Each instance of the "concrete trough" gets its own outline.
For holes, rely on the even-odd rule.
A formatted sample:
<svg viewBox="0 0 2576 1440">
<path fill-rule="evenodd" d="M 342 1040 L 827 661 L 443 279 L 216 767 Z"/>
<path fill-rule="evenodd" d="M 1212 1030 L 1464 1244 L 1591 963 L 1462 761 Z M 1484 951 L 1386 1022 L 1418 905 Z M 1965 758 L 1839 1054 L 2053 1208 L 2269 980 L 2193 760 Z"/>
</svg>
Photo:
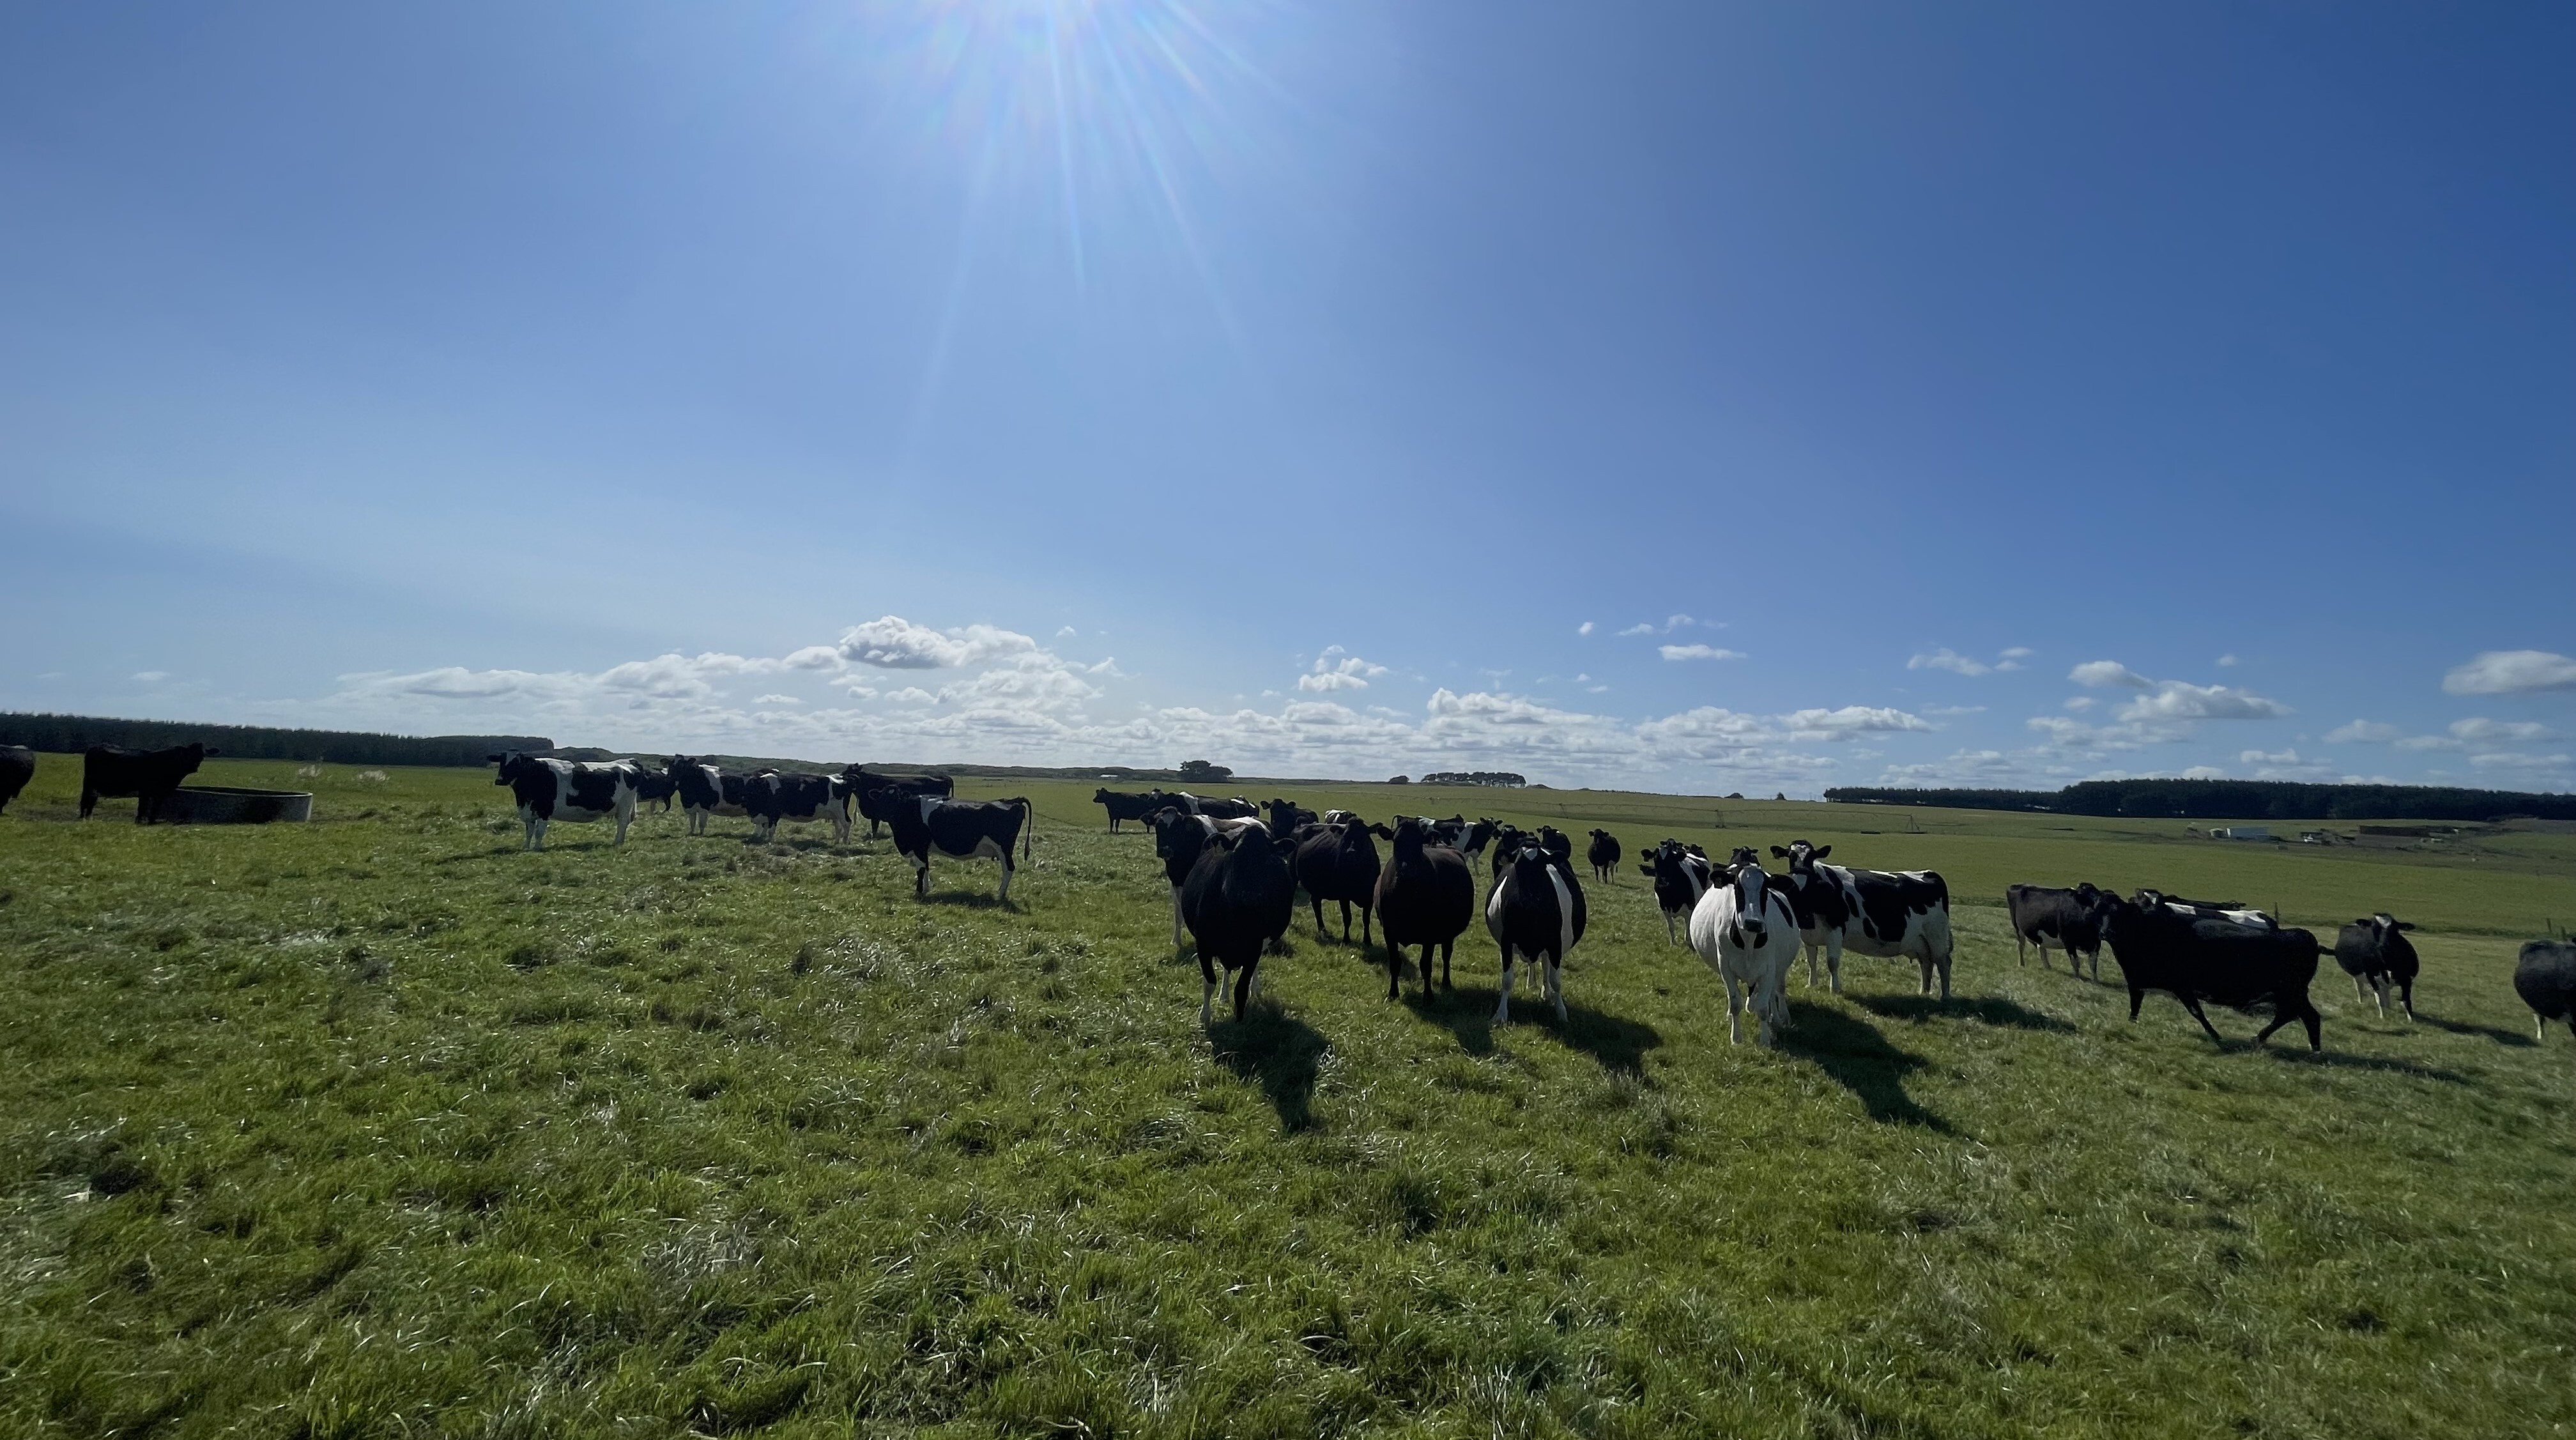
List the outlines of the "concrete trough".
<svg viewBox="0 0 2576 1440">
<path fill-rule="evenodd" d="M 152 818 L 157 822 L 180 824 L 254 824 L 280 821 L 303 822 L 310 821 L 313 793 L 220 786 L 182 786 L 157 807 Z"/>
</svg>

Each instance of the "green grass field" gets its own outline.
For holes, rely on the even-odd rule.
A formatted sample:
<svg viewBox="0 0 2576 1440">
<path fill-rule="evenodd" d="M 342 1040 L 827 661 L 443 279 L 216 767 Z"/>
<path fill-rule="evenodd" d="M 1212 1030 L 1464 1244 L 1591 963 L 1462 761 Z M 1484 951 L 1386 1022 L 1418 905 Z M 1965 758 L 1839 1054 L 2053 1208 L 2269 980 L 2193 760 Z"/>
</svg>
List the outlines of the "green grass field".
<svg viewBox="0 0 2576 1440">
<path fill-rule="evenodd" d="M 2181 824 L 1565 792 L 1308 787 L 1303 802 L 1607 825 L 1635 852 L 1667 833 L 1723 846 L 1811 837 L 1854 864 L 1940 868 L 1959 897 L 1958 1000 L 1920 1000 L 1910 964 L 1852 958 L 1841 998 L 1791 982 L 1795 1025 L 1780 1052 L 1727 1044 L 1722 985 L 1665 931 L 1633 860 L 1567 968 L 1568 1026 L 1532 1001 L 1492 1028 L 1496 962 L 1479 929 L 1462 942 L 1456 994 L 1386 1003 L 1381 961 L 1299 926 L 1251 1021 L 1200 1032 L 1196 964 L 1170 947 L 1168 900 L 1145 834 L 1107 835 L 1087 785 L 964 785 L 1038 802 L 1037 858 L 999 908 L 991 865 L 939 864 L 928 904 L 885 842 L 747 844 L 740 820 L 692 841 L 677 814 L 643 819 L 621 852 L 603 827 L 560 826 L 534 856 L 486 771 L 292 778 L 292 765 L 210 762 L 204 781 L 316 789 L 310 826 L 137 829 L 127 801 L 71 824 L 78 761 L 49 755 L 0 840 L 0 1435 L 25 1436 L 1075 1435 L 2490 1436 L 2567 1433 L 2576 1414 L 2576 1055 L 2562 1030 L 2540 1046 L 2507 981 L 2517 940 L 2576 919 L 2576 836 L 2514 833 L 2438 856 L 2189 841 Z M 2248 899 L 2318 929 L 2381 907 L 2422 924 L 2418 1021 L 2378 1020 L 2329 962 L 2318 984 L 2328 1054 L 2246 1045 L 2258 1022 L 2221 1010 L 2222 1051 L 2161 995 L 2132 1026 L 2123 990 L 2016 963 L 1999 904 L 2007 882 L 2080 880 Z"/>
</svg>

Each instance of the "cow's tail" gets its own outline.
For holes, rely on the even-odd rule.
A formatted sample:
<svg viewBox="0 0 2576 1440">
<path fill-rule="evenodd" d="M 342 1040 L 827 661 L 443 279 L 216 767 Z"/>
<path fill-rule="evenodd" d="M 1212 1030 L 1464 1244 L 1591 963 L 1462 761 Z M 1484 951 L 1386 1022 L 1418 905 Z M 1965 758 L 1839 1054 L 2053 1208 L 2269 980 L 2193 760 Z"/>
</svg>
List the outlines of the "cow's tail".
<svg viewBox="0 0 2576 1440">
<path fill-rule="evenodd" d="M 1029 863 L 1033 856 L 1034 810 L 1032 801 L 1025 797 L 1017 797 L 1009 802 L 1019 807 L 1022 813 L 1023 864 Z"/>
</svg>

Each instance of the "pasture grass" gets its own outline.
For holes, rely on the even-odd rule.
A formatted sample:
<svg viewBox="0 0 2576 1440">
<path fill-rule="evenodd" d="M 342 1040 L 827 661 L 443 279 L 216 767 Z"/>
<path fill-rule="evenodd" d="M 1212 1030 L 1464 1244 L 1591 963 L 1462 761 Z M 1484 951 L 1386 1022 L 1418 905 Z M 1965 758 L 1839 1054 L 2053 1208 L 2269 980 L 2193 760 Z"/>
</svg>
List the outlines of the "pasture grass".
<svg viewBox="0 0 2576 1440">
<path fill-rule="evenodd" d="M 2576 1420 L 2576 1064 L 2563 1031 L 2538 1046 L 2507 982 L 2515 934 L 2576 910 L 2561 837 L 2465 859 L 2185 843 L 2179 825 L 1773 804 L 1606 794 L 1309 788 L 1304 802 L 1609 824 L 1632 853 L 1567 970 L 1570 1024 L 1517 997 L 1513 1025 L 1491 1025 L 1497 967 L 1479 930 L 1461 943 L 1456 993 L 1387 1004 L 1379 952 L 1317 940 L 1304 912 L 1251 1020 L 1198 1029 L 1196 964 L 1170 947 L 1168 898 L 1145 836 L 1105 834 L 1086 785 L 969 785 L 1039 802 L 1037 861 L 996 906 L 993 866 L 940 863 L 926 904 L 885 841 L 746 843 L 740 820 L 693 841 L 677 815 L 645 818 L 620 852 L 602 827 L 560 826 L 533 856 L 486 772 L 325 769 L 215 761 L 204 780 L 320 790 L 310 826 L 137 829 L 125 803 L 69 824 L 78 761 L 49 755 L 0 841 L 0 1433 L 15 1435 L 1319 1434 L 2476 1436 L 2561 1433 Z M 2017 963 L 1998 906 L 2009 879 L 2224 890 L 2313 924 L 2385 907 L 2423 922 L 2419 1020 L 2378 1019 L 2330 966 L 2317 986 L 2329 1053 L 2247 1045 L 2256 1021 L 2220 1010 L 2221 1050 L 2162 996 L 2132 1025 L 2117 987 Z M 1919 999 L 1910 964 L 1852 958 L 1840 998 L 1795 981 L 1784 1049 L 1728 1045 L 1722 986 L 1665 932 L 1632 857 L 1665 832 L 1724 846 L 1830 836 L 1838 859 L 1941 867 L 1961 897 L 1957 1000 Z"/>
</svg>

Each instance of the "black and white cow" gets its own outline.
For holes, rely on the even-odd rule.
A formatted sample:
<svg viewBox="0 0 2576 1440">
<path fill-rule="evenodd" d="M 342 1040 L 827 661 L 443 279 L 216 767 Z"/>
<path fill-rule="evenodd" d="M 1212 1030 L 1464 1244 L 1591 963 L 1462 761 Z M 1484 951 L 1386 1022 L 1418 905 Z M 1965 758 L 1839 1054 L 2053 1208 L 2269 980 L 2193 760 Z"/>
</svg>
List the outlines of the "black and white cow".
<svg viewBox="0 0 2576 1440">
<path fill-rule="evenodd" d="M 656 775 L 647 770 L 638 774 L 635 784 L 639 812 L 648 805 L 663 813 L 668 813 L 677 790 L 677 782 L 667 773 Z"/>
<path fill-rule="evenodd" d="M 150 751 L 103 745 L 89 747 L 84 753 L 83 786 L 80 801 L 80 819 L 88 819 L 100 798 L 137 797 L 137 824 L 147 824 L 157 819 L 161 806 L 201 764 L 204 758 L 220 753 L 199 743 Z"/>
<path fill-rule="evenodd" d="M 1738 850 L 1738 859 L 1700 898 L 1690 913 L 1688 933 L 1691 948 L 1725 982 L 1728 998 L 1731 1043 L 1741 1044 L 1741 1016 L 1749 1008 L 1757 1018 L 1757 1042 L 1767 1048 L 1776 1044 L 1776 1029 L 1788 1027 L 1789 1019 L 1784 979 L 1800 948 L 1800 923 L 1781 885 L 1772 879 L 1748 850 Z"/>
<path fill-rule="evenodd" d="M 1713 883 L 1713 867 L 1697 845 L 1687 846 L 1675 839 L 1667 838 L 1640 863 L 1641 873 L 1651 877 L 1658 906 L 1667 922 L 1668 943 L 1680 943 L 1676 933 L 1676 922 L 1690 915 Z"/>
<path fill-rule="evenodd" d="M 2066 954 L 2071 974 L 2082 974 L 2080 957 L 2090 958 L 2093 978 L 2098 981 L 2101 915 L 2112 895 L 2087 881 L 2072 889 L 2013 884 L 2007 890 L 2008 915 L 2016 937 L 2018 962 L 2026 965 L 2029 947 L 2036 944 L 2044 969 L 2049 967 L 2049 949 L 2053 945 Z"/>
<path fill-rule="evenodd" d="M 774 839 L 780 821 L 828 823 L 838 844 L 848 845 L 852 833 L 851 798 L 845 781 L 840 777 L 767 770 L 755 776 L 744 786 L 744 808 L 752 819 L 754 840 L 764 843 Z"/>
<path fill-rule="evenodd" d="M 1595 828 L 1590 831 L 1590 843 L 1587 849 L 1587 860 L 1594 872 L 1597 882 L 1605 884 L 1611 883 L 1617 866 L 1623 857 L 1622 846 L 1614 835 L 1603 829 Z"/>
<path fill-rule="evenodd" d="M 1240 797 L 1228 798 L 1201 797 L 1185 792 L 1158 792 L 1159 804 L 1178 806 L 1187 812 L 1217 819 L 1234 819 L 1257 818 L 1259 810 L 1253 803 Z"/>
<path fill-rule="evenodd" d="M 32 779 L 36 766 L 35 753 L 28 748 L 17 746 L 0 746 L 0 812 L 5 812 L 7 804 L 18 796 Z"/>
<path fill-rule="evenodd" d="M 1372 919 L 1381 861 L 1367 825 L 1355 819 L 1339 825 L 1323 826 L 1301 833 L 1294 852 L 1294 874 L 1309 896 L 1320 941 L 1326 938 L 1322 905 L 1327 901 L 1339 902 L 1343 943 L 1348 943 L 1353 904 L 1359 906 L 1363 947 L 1370 943 Z"/>
<path fill-rule="evenodd" d="M 1262 807 L 1267 813 L 1266 827 L 1274 839 L 1294 835 L 1302 826 L 1319 823 L 1319 818 L 1314 811 L 1298 806 L 1291 800 L 1275 798 L 1263 803 Z"/>
<path fill-rule="evenodd" d="M 843 768 L 842 777 L 855 797 L 860 816 L 869 822 L 869 834 L 872 839 L 879 833 L 879 826 L 893 823 L 895 809 L 910 798 L 924 795 L 947 797 L 953 794 L 953 779 L 945 774 L 896 775 L 873 772 L 862 765 L 850 765 Z"/>
<path fill-rule="evenodd" d="M 1823 950 L 1832 990 L 1839 994 L 1839 961 L 1846 950 L 1865 955 L 1915 958 L 1921 973 L 1920 993 L 1930 995 L 1937 970 L 1942 1000 L 1950 999 L 1953 940 L 1947 883 L 1934 871 L 1888 872 L 1861 870 L 1822 863 L 1831 850 L 1799 839 L 1786 848 L 1773 846 L 1773 856 L 1789 862 L 1780 886 L 1798 919 L 1813 985 L 1817 950 Z"/>
<path fill-rule="evenodd" d="M 2153 888 L 2141 888 L 2133 896 L 2130 903 L 2143 907 L 2162 906 L 2191 919 L 2222 919 L 2234 924 L 2262 927 L 2278 927 L 2275 918 L 2262 910 L 2245 906 L 2240 902 L 2213 902 L 2181 898 Z"/>
<path fill-rule="evenodd" d="M 1184 886 L 1206 846 L 1221 834 L 1230 834 L 1253 821 L 1221 821 L 1188 813 L 1175 806 L 1164 806 L 1144 818 L 1155 836 L 1157 857 L 1163 862 L 1173 904 L 1173 945 L 1182 944 L 1184 924 Z"/>
<path fill-rule="evenodd" d="M 2525 943 L 2519 951 L 2513 981 L 2517 993 L 2535 1015 L 2535 1040 L 2545 1039 L 2545 1024 L 2554 1020 L 2576 1027 L 2576 944 L 2554 940 L 2536 940 Z"/>
<path fill-rule="evenodd" d="M 1443 984 L 1448 986 L 1455 941 L 1474 917 L 1476 885 L 1471 866 L 1460 850 L 1433 842 L 1429 824 L 1419 817 L 1404 817 L 1391 829 L 1371 826 L 1372 833 L 1390 841 L 1391 853 L 1378 875 L 1373 900 L 1388 956 L 1389 1000 L 1397 999 L 1407 946 L 1421 945 L 1421 977 L 1425 999 L 1430 995 L 1432 950 L 1441 950 Z"/>
<path fill-rule="evenodd" d="M 1101 805 L 1107 814 L 1109 831 L 1116 833 L 1124 821 L 1143 821 L 1164 804 L 1159 791 L 1140 792 L 1113 792 L 1103 787 L 1095 790 L 1094 802 Z"/>
<path fill-rule="evenodd" d="M 599 763 L 575 762 L 511 751 L 486 757 L 497 769 L 495 784 L 512 789 L 525 830 L 523 850 L 543 851 L 546 828 L 553 822 L 589 823 L 613 816 L 616 822 L 615 844 L 622 846 L 633 818 L 635 802 L 634 780 L 644 772 L 630 759 Z"/>
<path fill-rule="evenodd" d="M 2303 1022 L 2313 1050 L 2321 1050 L 2321 1017 L 2308 996 L 2319 963 L 2320 947 L 2314 934 L 2302 929 L 2239 923 L 2218 917 L 2195 917 L 2167 905 L 2141 905 L 2115 898 L 2105 910 L 2104 933 L 2131 993 L 2131 1020 L 2136 1021 L 2145 992 L 2160 989 L 2175 996 L 2216 1043 L 2225 1044 L 2201 1007 L 2204 1000 L 2239 1009 L 2270 1001 L 2275 1018 L 2255 1037 L 2258 1045 L 2293 1019 Z"/>
<path fill-rule="evenodd" d="M 2377 1003 L 2378 1014 L 2384 1018 L 2387 991 L 2392 984 L 2400 990 L 2402 1014 L 2412 1020 L 2412 985 L 2420 970 L 2420 959 L 2404 932 L 2414 930 L 2414 925 L 2381 912 L 2340 927 L 2334 953 L 2341 968 L 2354 978 L 2357 997 L 2364 993 L 2365 980 Z"/>
<path fill-rule="evenodd" d="M 1258 968 L 1263 952 L 1281 940 L 1293 919 L 1295 879 L 1260 821 L 1248 819 L 1209 838 L 1182 887 L 1182 908 L 1198 954 L 1204 980 L 1201 1017 L 1203 1028 L 1212 1023 L 1211 1003 L 1221 985 L 1220 970 L 1233 978 L 1233 1017 L 1239 1024 L 1258 995 Z M 1214 817 L 1183 816 L 1186 820 L 1223 824 Z"/>
<path fill-rule="evenodd" d="M 896 851 L 916 867 L 916 896 L 926 897 L 932 853 L 959 859 L 992 858 L 1002 864 L 998 900 L 1007 903 L 1009 886 L 1015 871 L 1012 852 L 1015 843 L 1022 845 L 1024 861 L 1033 851 L 1033 804 L 1025 798 L 990 801 L 962 801 L 931 795 L 892 796 L 880 789 L 880 808 L 886 812 Z"/>
<path fill-rule="evenodd" d="M 1525 842 L 1517 854 L 1509 858 L 1486 902 L 1485 917 L 1501 955 L 1501 984 L 1494 1022 L 1507 1024 L 1516 958 L 1543 965 L 1543 995 L 1553 1004 L 1560 1026 L 1568 1019 L 1562 991 L 1562 965 L 1584 933 L 1588 919 L 1585 895 L 1568 862 L 1541 844 Z"/>
<path fill-rule="evenodd" d="M 665 768 L 687 820 L 687 833 L 693 836 L 705 834 L 712 815 L 741 816 L 748 814 L 745 804 L 745 786 L 752 777 L 727 773 L 697 757 L 673 755 Z"/>
</svg>

